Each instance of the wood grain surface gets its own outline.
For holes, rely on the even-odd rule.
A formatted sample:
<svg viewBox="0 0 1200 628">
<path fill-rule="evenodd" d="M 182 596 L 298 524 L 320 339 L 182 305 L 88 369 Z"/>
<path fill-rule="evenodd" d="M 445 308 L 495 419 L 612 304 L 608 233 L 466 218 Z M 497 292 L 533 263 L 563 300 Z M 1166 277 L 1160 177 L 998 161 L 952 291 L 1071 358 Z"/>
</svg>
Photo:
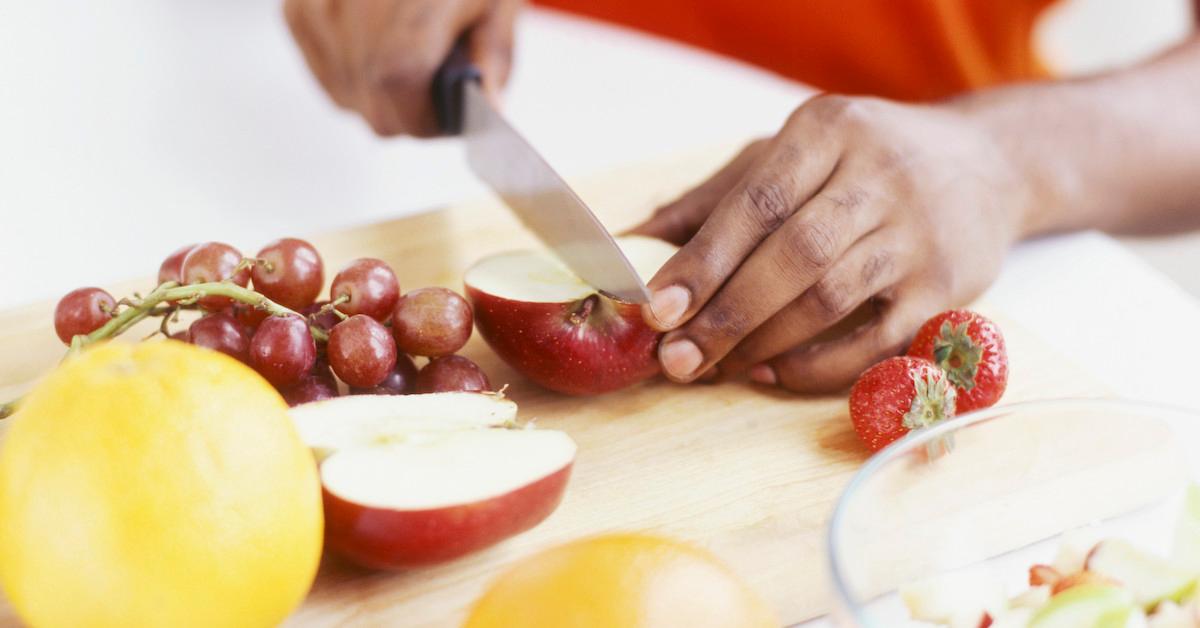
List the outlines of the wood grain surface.
<svg viewBox="0 0 1200 628">
<path fill-rule="evenodd" d="M 290 626 L 455 626 L 490 579 L 510 563 L 537 550 L 583 536 L 618 530 L 654 531 L 698 543 L 722 557 L 790 623 L 825 612 L 830 603 L 823 550 L 825 526 L 833 500 L 867 455 L 850 428 L 845 398 L 796 397 L 743 383 L 680 386 L 657 380 L 624 391 L 589 399 L 563 397 L 535 388 L 505 366 L 476 337 L 463 352 L 483 365 L 495 385 L 507 384 L 524 420 L 568 432 L 580 444 L 575 473 L 562 506 L 541 526 L 482 553 L 442 566 L 404 573 L 369 573 L 327 559 L 308 601 L 291 617 Z M 308 236 L 322 252 L 331 271 L 356 256 L 380 257 L 393 265 L 404 289 L 437 284 L 459 289 L 465 266 L 489 252 L 535 244 L 532 238 L 495 202 L 488 200 L 330 234 L 290 234 L 282 224 L 278 235 Z M 625 228 L 721 164 L 737 147 L 723 147 L 578 181 L 579 190 L 611 229 Z M 0 313 L 0 398 L 18 394 L 55 364 L 64 350 L 52 331 L 52 303 L 42 303 Z M 985 304 L 980 307 L 1000 320 L 1009 343 L 1013 375 L 1005 401 L 1105 393 L 1074 366 Z M 180 241 L 147 252 L 146 267 L 149 274 Z M 152 287 L 150 279 L 113 287 L 117 295 Z M 262 243 L 232 243 L 251 253 Z M 13 622 L 11 611 L 3 608 L 0 617 Z M 79 283 L 88 283 L 85 269 Z"/>
</svg>

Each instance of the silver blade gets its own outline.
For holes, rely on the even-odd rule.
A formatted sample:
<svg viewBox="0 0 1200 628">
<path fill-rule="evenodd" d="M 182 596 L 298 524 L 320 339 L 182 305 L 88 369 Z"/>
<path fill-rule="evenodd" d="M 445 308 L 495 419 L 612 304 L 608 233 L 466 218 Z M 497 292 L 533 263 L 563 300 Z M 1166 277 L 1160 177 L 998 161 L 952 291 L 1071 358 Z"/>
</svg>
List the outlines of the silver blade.
<svg viewBox="0 0 1200 628">
<path fill-rule="evenodd" d="M 607 230 L 578 196 L 541 156 L 490 104 L 476 82 L 467 82 L 464 87 L 464 132 L 468 161 L 474 172 L 495 191 L 523 222 L 531 230 L 576 274 L 587 283 L 626 302 L 645 303 L 649 298 L 647 287 Z"/>
</svg>

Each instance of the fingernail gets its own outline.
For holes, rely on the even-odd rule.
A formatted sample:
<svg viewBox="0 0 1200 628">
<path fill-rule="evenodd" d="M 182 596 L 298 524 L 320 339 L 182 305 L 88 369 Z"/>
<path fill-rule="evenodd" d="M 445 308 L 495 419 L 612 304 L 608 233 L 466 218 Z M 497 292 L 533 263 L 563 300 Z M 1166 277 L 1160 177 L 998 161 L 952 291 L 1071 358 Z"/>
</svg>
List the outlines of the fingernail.
<svg viewBox="0 0 1200 628">
<path fill-rule="evenodd" d="M 673 285 L 656 291 L 651 295 L 650 306 L 651 312 L 655 319 L 665 328 L 672 328 L 677 325 L 680 319 L 689 306 L 690 296 L 687 290 L 677 285 Z"/>
<path fill-rule="evenodd" d="M 688 339 L 681 339 L 668 342 L 660 348 L 660 359 L 664 369 L 669 376 L 678 379 L 688 379 L 699 367 L 703 360 L 703 356 L 696 344 Z"/>
<path fill-rule="evenodd" d="M 770 385 L 774 385 L 778 383 L 778 378 L 773 368 L 765 364 L 759 364 L 749 369 L 749 378 L 753 381 L 761 384 Z"/>
</svg>

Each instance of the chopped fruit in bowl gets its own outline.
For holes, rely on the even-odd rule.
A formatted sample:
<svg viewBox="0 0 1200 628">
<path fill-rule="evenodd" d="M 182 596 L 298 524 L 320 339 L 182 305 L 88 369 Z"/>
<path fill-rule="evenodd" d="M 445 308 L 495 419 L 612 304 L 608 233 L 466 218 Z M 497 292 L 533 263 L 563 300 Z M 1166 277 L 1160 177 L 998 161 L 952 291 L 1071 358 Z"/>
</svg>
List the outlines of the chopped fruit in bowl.
<svg viewBox="0 0 1200 628">
<path fill-rule="evenodd" d="M 829 527 L 831 570 L 839 617 L 847 626 L 1039 627 L 1200 628 L 1200 499 L 1200 454 L 1200 414 L 1180 409 L 1114 400 L 1066 399 L 999 406 L 967 414 L 913 434 L 867 461 L 838 500 Z M 952 442 L 954 446 L 933 452 L 930 443 Z"/>
</svg>

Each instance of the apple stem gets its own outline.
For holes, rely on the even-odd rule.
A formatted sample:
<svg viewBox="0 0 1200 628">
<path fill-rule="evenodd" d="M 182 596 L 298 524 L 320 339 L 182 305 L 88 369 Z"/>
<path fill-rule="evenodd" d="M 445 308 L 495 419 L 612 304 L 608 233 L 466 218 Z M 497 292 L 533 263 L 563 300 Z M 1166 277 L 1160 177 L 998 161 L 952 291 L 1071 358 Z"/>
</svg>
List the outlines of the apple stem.
<svg viewBox="0 0 1200 628">
<path fill-rule="evenodd" d="M 571 313 L 570 318 L 571 325 L 579 325 L 583 323 L 589 318 L 591 313 L 599 299 L 597 295 L 593 294 L 586 298 L 582 303 L 578 309 Z"/>
</svg>

